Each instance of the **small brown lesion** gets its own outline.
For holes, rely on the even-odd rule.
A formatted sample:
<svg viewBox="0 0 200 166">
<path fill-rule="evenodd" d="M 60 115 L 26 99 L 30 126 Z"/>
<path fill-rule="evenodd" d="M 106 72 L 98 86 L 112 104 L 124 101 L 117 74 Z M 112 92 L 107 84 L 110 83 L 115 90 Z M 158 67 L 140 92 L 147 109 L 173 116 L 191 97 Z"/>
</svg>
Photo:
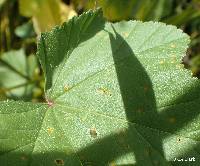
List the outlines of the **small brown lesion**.
<svg viewBox="0 0 200 166">
<path fill-rule="evenodd" d="M 90 135 L 92 138 L 96 138 L 97 136 L 97 131 L 95 127 L 92 127 L 90 130 Z"/>
<path fill-rule="evenodd" d="M 56 159 L 55 161 L 56 165 L 60 165 L 58 166 L 63 165 L 64 165 L 64 160 L 60 159 Z"/>
<path fill-rule="evenodd" d="M 111 96 L 111 92 L 106 88 L 102 87 L 100 88 L 97 89 L 97 90 L 99 93 Z"/>
<path fill-rule="evenodd" d="M 181 138 L 179 136 L 177 139 L 177 143 L 180 143 L 181 142 Z"/>
</svg>

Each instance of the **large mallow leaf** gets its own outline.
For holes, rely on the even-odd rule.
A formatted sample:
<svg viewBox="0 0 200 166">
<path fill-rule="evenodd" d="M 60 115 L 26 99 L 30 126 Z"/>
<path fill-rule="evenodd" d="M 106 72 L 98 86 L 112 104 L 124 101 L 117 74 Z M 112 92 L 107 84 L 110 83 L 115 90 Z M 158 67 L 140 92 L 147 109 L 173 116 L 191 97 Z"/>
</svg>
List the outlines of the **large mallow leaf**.
<svg viewBox="0 0 200 166">
<path fill-rule="evenodd" d="M 0 162 L 2 166 L 54 166 L 58 165 L 73 166 L 92 166 L 117 165 L 158 166 L 187 164 L 200 165 L 200 147 L 199 143 L 200 137 L 200 84 L 198 80 L 192 77 L 190 72 L 184 69 L 180 63 L 189 42 L 189 37 L 175 27 L 161 23 L 133 21 L 114 23 L 105 23 L 99 10 L 85 13 L 79 17 L 75 17 L 67 23 L 55 28 L 50 32 L 42 34 L 38 46 L 38 54 L 46 79 L 45 91 L 46 103 L 37 104 L 31 103 L 20 103 L 12 101 L 5 101 L 0 103 Z"/>
</svg>

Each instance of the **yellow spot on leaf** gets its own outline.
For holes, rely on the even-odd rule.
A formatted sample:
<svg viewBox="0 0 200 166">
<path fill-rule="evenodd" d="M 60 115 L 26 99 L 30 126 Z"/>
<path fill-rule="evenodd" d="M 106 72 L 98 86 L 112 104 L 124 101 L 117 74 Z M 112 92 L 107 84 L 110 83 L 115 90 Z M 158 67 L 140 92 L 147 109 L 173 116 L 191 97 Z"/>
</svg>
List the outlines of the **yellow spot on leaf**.
<svg viewBox="0 0 200 166">
<path fill-rule="evenodd" d="M 178 69 L 181 69 L 185 67 L 181 64 L 180 64 L 176 65 L 177 70 Z"/>
<path fill-rule="evenodd" d="M 70 87 L 67 85 L 64 86 L 64 90 L 65 92 L 69 91 Z"/>
<path fill-rule="evenodd" d="M 162 60 L 158 63 L 163 64 L 164 64 L 164 61 Z"/>
<path fill-rule="evenodd" d="M 128 37 L 128 33 L 126 32 L 124 32 L 123 35 L 124 37 Z"/>
<path fill-rule="evenodd" d="M 51 128 L 51 127 L 47 129 L 49 135 L 53 133 L 54 129 L 55 128 Z"/>
<path fill-rule="evenodd" d="M 176 48 L 176 45 L 174 44 L 169 45 L 173 48 Z"/>
<path fill-rule="evenodd" d="M 171 63 L 176 63 L 176 57 L 172 57 Z"/>
</svg>

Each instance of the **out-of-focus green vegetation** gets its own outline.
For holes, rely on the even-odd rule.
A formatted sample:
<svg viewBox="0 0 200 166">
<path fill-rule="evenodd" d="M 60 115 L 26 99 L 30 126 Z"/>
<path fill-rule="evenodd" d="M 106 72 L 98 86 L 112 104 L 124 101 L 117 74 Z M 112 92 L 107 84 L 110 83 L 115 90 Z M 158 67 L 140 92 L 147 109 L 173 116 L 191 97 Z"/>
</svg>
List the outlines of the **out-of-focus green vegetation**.
<svg viewBox="0 0 200 166">
<path fill-rule="evenodd" d="M 192 40 L 188 54 L 184 59 L 185 66 L 193 71 L 194 75 L 200 77 L 200 0 L 62 0 L 0 0 L 0 100 L 7 98 L 37 101 L 44 100 L 43 91 L 43 87 L 44 81 L 42 73 L 38 63 L 35 57 L 36 49 L 36 44 L 37 38 L 41 32 L 47 31 L 56 25 L 59 25 L 66 21 L 75 15 L 81 14 L 82 12 L 99 7 L 102 7 L 104 15 L 107 20 L 115 22 L 122 20 L 128 20 L 133 19 L 145 21 L 159 21 L 175 25 L 183 30 L 190 35 Z"/>
</svg>

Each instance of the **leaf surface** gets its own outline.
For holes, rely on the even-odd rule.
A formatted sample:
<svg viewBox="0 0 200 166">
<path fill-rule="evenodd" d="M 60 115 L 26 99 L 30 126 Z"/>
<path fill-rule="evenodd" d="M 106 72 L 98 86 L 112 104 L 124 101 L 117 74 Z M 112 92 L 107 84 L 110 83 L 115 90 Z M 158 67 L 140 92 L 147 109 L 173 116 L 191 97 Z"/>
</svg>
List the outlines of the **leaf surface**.
<svg viewBox="0 0 200 166">
<path fill-rule="evenodd" d="M 162 23 L 131 21 L 112 24 L 103 22 L 101 11 L 83 13 L 80 17 L 75 17 L 67 23 L 55 28 L 50 32 L 42 34 L 38 47 L 38 56 L 42 65 L 46 80 L 45 89 L 47 104 L 37 104 L 9 102 L 1 102 L 0 109 L 0 127 L 3 131 L 0 137 L 2 147 L 0 159 L 2 164 L 12 165 L 14 160 L 17 165 L 43 165 L 47 166 L 62 165 L 135 165 L 143 166 L 164 165 L 175 165 L 180 163 L 172 161 L 176 159 L 194 157 L 199 159 L 199 110 L 200 106 L 199 98 L 200 90 L 199 81 L 180 65 L 181 59 L 184 55 L 189 41 L 188 36 L 173 26 L 166 25 Z M 18 138 L 11 144 L 7 143 L 14 138 Z M 25 130 L 28 134 L 20 133 Z M 194 164 L 200 164 L 198 160 Z"/>
<path fill-rule="evenodd" d="M 30 55 L 27 59 L 25 53 L 23 49 L 19 49 L 21 50 L 10 51 L 3 54 L 2 55 L 0 59 L 0 91 L 4 93 L 8 98 L 11 98 L 16 100 L 20 99 L 27 100 L 25 101 L 30 100 L 32 93 L 32 91 L 35 86 L 31 80 L 33 78 L 35 71 L 37 68 L 37 61 L 35 56 L 34 55 Z"/>
</svg>

